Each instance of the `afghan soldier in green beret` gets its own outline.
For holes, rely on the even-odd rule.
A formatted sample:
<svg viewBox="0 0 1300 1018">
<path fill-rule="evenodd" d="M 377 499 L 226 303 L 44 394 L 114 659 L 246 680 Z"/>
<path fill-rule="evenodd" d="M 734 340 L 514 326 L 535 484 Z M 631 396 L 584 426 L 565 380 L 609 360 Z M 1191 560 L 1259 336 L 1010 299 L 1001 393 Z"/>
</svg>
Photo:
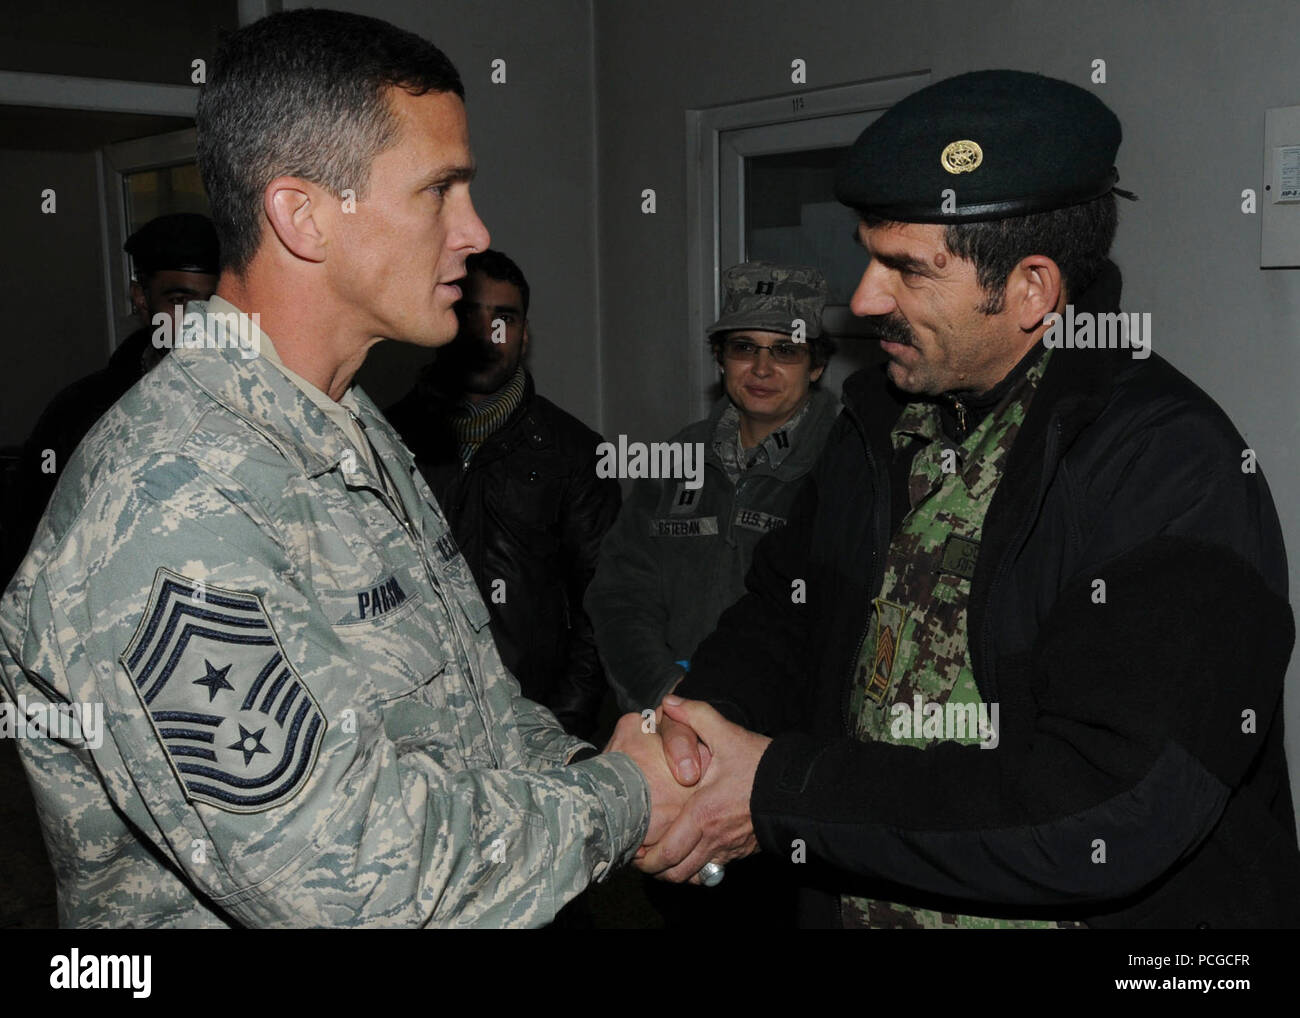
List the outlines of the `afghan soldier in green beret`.
<svg viewBox="0 0 1300 1018">
<path fill-rule="evenodd" d="M 1015 71 L 982 71 L 942 81 L 908 97 L 869 126 L 854 144 L 837 182 L 837 196 L 860 214 L 858 237 L 870 258 L 851 308 L 876 323 L 887 366 L 846 382 L 843 412 L 790 524 L 760 544 L 744 596 L 697 651 L 661 731 L 675 766 L 707 764 L 696 798 L 638 865 L 674 881 L 716 878 L 716 867 L 760 848 L 790 866 L 806 886 L 805 922 L 853 927 L 986 926 L 1290 926 L 1300 923 L 1300 863 L 1283 745 L 1281 687 L 1294 636 L 1281 531 L 1268 488 L 1224 411 L 1152 349 L 1140 317 L 1119 315 L 1120 272 L 1107 257 L 1116 227 L 1118 119 L 1096 96 L 1067 82 Z M 710 751 L 695 757 L 695 732 Z"/>
</svg>

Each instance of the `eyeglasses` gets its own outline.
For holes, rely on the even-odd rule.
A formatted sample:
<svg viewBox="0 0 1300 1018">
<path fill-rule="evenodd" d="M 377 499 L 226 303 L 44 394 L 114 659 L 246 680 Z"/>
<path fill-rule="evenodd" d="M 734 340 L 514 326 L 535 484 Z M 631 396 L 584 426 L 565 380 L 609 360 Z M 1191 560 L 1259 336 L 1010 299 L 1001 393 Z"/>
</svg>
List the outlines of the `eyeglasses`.
<svg viewBox="0 0 1300 1018">
<path fill-rule="evenodd" d="M 760 351 L 766 350 L 775 362 L 781 364 L 796 364 L 801 362 L 808 356 L 809 348 L 808 343 L 798 343 L 791 341 L 780 341 L 767 346 L 744 339 L 727 339 L 724 344 L 724 356 L 729 360 L 741 362 L 755 361 L 760 355 Z"/>
</svg>

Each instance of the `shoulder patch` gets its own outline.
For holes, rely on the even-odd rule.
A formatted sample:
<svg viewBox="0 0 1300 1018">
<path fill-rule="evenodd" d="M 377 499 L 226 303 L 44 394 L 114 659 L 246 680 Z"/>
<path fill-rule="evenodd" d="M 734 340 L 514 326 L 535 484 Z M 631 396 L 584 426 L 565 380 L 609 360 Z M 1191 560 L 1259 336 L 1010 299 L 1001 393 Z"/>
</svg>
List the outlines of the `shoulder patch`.
<svg viewBox="0 0 1300 1018">
<path fill-rule="evenodd" d="M 120 658 L 186 796 L 230 812 L 249 813 L 265 811 L 290 801 L 301 789 L 312 772 L 327 725 L 317 702 L 284 654 L 261 601 L 256 595 L 216 588 L 159 567 L 146 609 L 132 640 Z"/>
</svg>

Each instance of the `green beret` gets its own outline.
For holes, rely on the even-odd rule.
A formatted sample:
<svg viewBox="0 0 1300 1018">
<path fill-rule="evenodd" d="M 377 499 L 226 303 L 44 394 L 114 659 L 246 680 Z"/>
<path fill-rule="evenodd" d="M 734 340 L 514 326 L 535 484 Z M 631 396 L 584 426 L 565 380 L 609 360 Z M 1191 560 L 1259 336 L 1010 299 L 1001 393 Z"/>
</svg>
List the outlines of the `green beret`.
<svg viewBox="0 0 1300 1018">
<path fill-rule="evenodd" d="M 1112 190 L 1119 177 L 1113 163 L 1121 140 L 1121 125 L 1112 111 L 1091 92 L 1067 82 L 1037 74 L 1007 70 L 987 70 L 963 74 L 926 87 L 898 102 L 861 132 L 838 171 L 835 188 L 836 198 L 860 212 L 899 222 L 947 223 L 993 220 L 1055 209 L 1090 201 Z"/>
<path fill-rule="evenodd" d="M 136 230 L 124 244 L 124 250 L 132 257 L 137 273 L 149 273 L 168 270 L 220 274 L 218 241 L 214 226 L 208 217 L 191 213 L 176 213 L 155 218 Z"/>
</svg>

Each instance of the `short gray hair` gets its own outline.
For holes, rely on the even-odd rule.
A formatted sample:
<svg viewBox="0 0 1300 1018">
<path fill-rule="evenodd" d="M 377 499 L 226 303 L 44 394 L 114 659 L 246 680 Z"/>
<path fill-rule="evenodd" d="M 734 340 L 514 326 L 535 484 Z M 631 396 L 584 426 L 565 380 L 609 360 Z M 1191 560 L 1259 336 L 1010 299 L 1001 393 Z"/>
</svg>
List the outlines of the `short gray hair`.
<svg viewBox="0 0 1300 1018">
<path fill-rule="evenodd" d="M 222 42 L 208 82 L 201 90 L 197 111 L 198 163 L 220 242 L 222 268 L 241 273 L 248 267 L 261 241 L 263 189 L 278 175 L 299 176 L 339 195 L 351 187 L 359 200 L 365 198 L 373 158 L 397 140 L 400 125 L 385 96 L 390 87 L 400 87 L 414 95 L 450 92 L 464 99 L 464 88 L 456 68 L 434 44 L 378 19 L 336 11 L 308 9 L 271 15 L 236 31 Z"/>
</svg>

